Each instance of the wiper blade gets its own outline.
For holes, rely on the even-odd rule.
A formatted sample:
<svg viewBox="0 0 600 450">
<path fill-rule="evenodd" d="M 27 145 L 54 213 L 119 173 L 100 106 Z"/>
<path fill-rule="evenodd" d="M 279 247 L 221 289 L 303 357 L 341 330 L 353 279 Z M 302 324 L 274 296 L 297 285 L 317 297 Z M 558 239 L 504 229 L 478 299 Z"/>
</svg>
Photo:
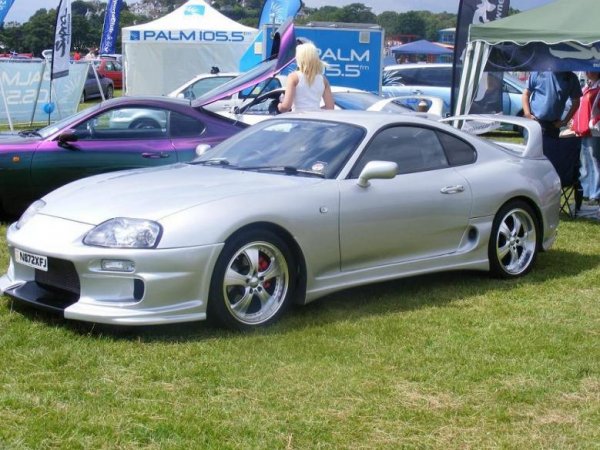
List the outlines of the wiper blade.
<svg viewBox="0 0 600 450">
<path fill-rule="evenodd" d="M 227 166 L 231 166 L 231 164 L 227 159 L 223 158 L 212 158 L 212 159 L 197 161 L 192 162 L 192 164 L 201 165 L 208 165 Z"/>
<path fill-rule="evenodd" d="M 41 137 L 41 134 L 36 130 L 21 130 L 23 131 L 19 131 L 18 135 L 24 137 L 30 137 L 34 136 L 37 137 Z"/>
<path fill-rule="evenodd" d="M 236 170 L 261 171 L 276 172 L 280 172 L 291 175 L 298 175 L 298 174 L 314 176 L 324 178 L 325 176 L 323 173 L 309 170 L 299 169 L 295 167 L 291 166 L 242 166 L 240 167 L 236 167 Z"/>
</svg>

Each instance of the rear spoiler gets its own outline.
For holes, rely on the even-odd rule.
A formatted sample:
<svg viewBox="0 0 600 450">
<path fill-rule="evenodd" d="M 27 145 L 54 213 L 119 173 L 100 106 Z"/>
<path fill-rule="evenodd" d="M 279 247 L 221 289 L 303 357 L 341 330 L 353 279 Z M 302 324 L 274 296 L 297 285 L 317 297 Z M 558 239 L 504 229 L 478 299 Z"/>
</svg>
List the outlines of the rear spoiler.
<svg viewBox="0 0 600 450">
<path fill-rule="evenodd" d="M 515 116 L 495 115 L 464 115 L 456 116 L 440 119 L 440 122 L 448 123 L 470 134 L 476 135 L 485 133 L 500 127 L 503 124 L 515 125 L 524 128 L 525 144 L 518 144 L 503 142 L 497 142 L 497 144 L 518 152 L 525 158 L 537 158 L 543 156 L 543 146 L 542 129 L 538 122 L 533 120 Z M 469 122 L 476 122 L 470 126 Z"/>
</svg>

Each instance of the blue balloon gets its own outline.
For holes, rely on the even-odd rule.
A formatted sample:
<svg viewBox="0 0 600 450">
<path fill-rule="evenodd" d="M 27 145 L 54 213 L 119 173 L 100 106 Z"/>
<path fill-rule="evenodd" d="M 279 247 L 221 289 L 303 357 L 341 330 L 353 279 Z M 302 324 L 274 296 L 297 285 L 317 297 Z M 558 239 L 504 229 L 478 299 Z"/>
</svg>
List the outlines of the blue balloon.
<svg viewBox="0 0 600 450">
<path fill-rule="evenodd" d="M 55 107 L 55 105 L 53 102 L 49 102 L 43 105 L 43 110 L 46 114 L 50 114 L 54 111 Z"/>
</svg>

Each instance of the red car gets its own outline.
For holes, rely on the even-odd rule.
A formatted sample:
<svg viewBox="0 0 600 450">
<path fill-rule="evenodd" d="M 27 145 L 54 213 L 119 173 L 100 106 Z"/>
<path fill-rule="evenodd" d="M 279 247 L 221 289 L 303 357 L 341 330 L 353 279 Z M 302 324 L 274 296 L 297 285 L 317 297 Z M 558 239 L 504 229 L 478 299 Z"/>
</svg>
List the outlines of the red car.
<svg viewBox="0 0 600 450">
<path fill-rule="evenodd" d="M 113 80 L 115 89 L 123 89 L 123 75 L 122 66 L 120 62 L 115 59 L 106 58 L 102 58 L 95 61 L 96 69 L 98 73 L 104 76 Z"/>
</svg>

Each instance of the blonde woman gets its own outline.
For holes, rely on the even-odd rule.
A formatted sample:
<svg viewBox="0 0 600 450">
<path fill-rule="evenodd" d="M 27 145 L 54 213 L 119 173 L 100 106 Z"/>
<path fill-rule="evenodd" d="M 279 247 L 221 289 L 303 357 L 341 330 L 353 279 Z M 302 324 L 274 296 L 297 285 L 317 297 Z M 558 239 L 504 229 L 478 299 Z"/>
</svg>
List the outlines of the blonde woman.
<svg viewBox="0 0 600 450">
<path fill-rule="evenodd" d="M 334 102 L 329 83 L 323 73 L 325 65 L 319 58 L 317 48 L 311 43 L 304 43 L 296 46 L 296 61 L 298 69 L 287 77 L 286 88 L 283 101 L 278 106 L 279 112 L 296 111 L 313 111 L 321 109 L 321 99 L 323 99 L 324 105 L 323 109 L 334 109 Z"/>
</svg>

